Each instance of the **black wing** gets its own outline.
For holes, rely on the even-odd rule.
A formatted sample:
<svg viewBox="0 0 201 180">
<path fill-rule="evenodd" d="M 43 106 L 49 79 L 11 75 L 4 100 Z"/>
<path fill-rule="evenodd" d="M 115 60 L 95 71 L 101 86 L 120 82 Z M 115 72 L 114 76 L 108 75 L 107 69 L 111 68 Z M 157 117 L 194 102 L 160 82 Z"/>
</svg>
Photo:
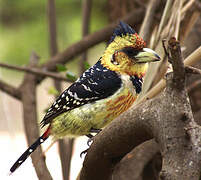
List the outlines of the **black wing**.
<svg viewBox="0 0 201 180">
<path fill-rule="evenodd" d="M 56 117 L 64 112 L 68 111 L 81 106 L 88 103 L 91 103 L 98 100 L 106 98 L 110 96 L 120 88 L 122 82 L 118 74 L 117 74 L 113 71 L 109 70 L 101 65 L 100 61 L 99 60 L 96 64 L 83 73 L 83 75 L 74 83 L 60 95 L 49 109 L 45 116 L 41 122 L 42 127 L 49 123 Z"/>
</svg>

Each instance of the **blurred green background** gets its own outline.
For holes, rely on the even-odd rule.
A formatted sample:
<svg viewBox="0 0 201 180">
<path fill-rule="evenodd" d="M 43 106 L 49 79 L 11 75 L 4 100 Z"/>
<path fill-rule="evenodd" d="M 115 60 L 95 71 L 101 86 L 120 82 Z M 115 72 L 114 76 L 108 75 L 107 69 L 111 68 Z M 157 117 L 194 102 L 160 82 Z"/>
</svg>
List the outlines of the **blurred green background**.
<svg viewBox="0 0 201 180">
<path fill-rule="evenodd" d="M 47 12 L 47 1 L 37 1 L 33 0 L 25 1 L 21 1 L 17 0 L 13 1 L 9 0 L 0 0 L 0 61 L 6 63 L 17 65 L 25 65 L 28 63 L 30 55 L 33 50 L 40 56 L 40 64 L 46 62 L 49 57 L 49 48 Z M 56 2 L 57 34 L 58 50 L 61 51 L 66 48 L 71 44 L 81 39 L 82 13 L 81 9 L 82 7 L 82 0 L 60 0 Z M 90 32 L 93 32 L 97 30 L 102 28 L 107 22 L 106 4 L 106 0 L 94 0 L 92 6 Z M 91 65 L 96 62 L 104 49 L 105 45 L 102 43 L 93 48 L 89 52 L 89 61 Z M 22 73 L 1 68 L 1 73 L 9 78 L 13 74 L 18 77 L 21 77 Z M 72 70 L 72 72 L 77 73 L 78 69 L 77 64 L 79 60 L 79 57 L 76 57 L 75 61 L 67 64 L 67 68 Z"/>
</svg>

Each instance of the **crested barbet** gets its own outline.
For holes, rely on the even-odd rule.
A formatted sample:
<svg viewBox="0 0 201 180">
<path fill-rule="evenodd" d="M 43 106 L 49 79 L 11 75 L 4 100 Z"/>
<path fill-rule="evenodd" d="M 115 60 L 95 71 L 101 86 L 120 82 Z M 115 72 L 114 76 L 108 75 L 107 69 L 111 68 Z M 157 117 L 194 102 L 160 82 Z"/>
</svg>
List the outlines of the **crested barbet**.
<svg viewBox="0 0 201 180">
<path fill-rule="evenodd" d="M 142 89 L 143 79 L 147 70 L 149 62 L 159 61 L 160 57 L 152 50 L 144 47 L 146 46 L 144 41 L 131 27 L 123 22 L 121 22 L 115 30 L 110 40 L 110 41 L 103 54 L 100 58 L 97 63 L 84 72 L 80 78 L 79 78 L 59 96 L 48 110 L 41 123 L 42 127 L 47 126 L 47 128 L 43 135 L 38 138 L 19 158 L 10 169 L 11 173 L 15 171 L 30 155 L 34 150 L 50 136 L 53 136 L 54 139 L 62 138 L 66 136 L 73 137 L 85 135 L 91 138 L 92 137 L 91 133 L 98 132 L 109 123 L 130 107 L 134 102 L 136 100 Z"/>
</svg>

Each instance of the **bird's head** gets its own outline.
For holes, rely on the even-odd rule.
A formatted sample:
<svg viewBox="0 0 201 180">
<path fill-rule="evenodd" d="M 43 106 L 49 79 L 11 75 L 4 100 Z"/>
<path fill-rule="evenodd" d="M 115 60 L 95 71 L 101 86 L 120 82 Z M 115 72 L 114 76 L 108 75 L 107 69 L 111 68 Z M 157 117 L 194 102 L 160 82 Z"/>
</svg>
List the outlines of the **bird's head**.
<svg viewBox="0 0 201 180">
<path fill-rule="evenodd" d="M 103 56 L 101 60 L 102 65 L 106 67 L 111 70 L 115 71 L 121 74 L 136 75 L 140 77 L 144 76 L 148 67 L 148 62 L 160 61 L 160 57 L 153 50 L 146 48 L 146 44 L 144 40 L 128 25 L 122 22 L 120 22 L 119 26 L 115 29 L 108 46 L 105 51 Z"/>
</svg>

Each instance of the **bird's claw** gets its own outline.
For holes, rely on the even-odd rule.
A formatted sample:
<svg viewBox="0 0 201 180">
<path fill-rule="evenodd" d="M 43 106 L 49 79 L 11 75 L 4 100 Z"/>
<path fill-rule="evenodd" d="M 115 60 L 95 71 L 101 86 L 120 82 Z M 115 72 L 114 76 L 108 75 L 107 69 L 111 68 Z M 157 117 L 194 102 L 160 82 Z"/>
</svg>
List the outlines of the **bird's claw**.
<svg viewBox="0 0 201 180">
<path fill-rule="evenodd" d="M 82 158 L 82 155 L 86 154 L 88 150 L 87 148 L 86 150 L 85 150 L 80 153 L 80 157 Z"/>
<path fill-rule="evenodd" d="M 87 141 L 87 145 L 90 146 L 93 141 L 93 137 L 89 138 Z"/>
</svg>

